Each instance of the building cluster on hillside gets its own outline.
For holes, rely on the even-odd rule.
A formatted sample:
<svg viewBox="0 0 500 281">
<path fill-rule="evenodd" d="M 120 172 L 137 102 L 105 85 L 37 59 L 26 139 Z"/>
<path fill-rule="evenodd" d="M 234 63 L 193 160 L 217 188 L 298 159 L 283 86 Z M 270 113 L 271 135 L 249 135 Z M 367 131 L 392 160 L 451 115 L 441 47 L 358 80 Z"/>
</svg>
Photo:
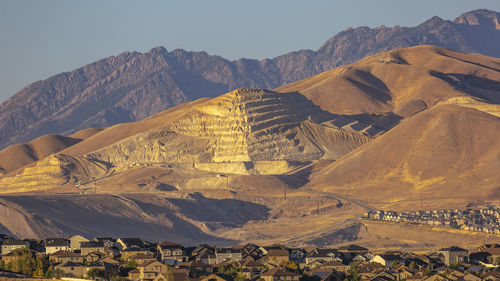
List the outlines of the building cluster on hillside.
<svg viewBox="0 0 500 281">
<path fill-rule="evenodd" d="M 5 235 L 0 235 L 1 247 L 1 255 L 0 266 L 3 272 L 19 272 L 29 275 L 57 278 L 65 277 L 107 280 L 147 280 L 151 281 L 164 280 L 262 280 L 266 281 L 279 280 L 372 280 L 395 281 L 399 280 L 452 281 L 500 281 L 500 273 L 497 266 L 500 260 L 500 245 L 496 244 L 485 245 L 471 253 L 467 250 L 455 246 L 424 255 L 392 251 L 380 253 L 372 252 L 368 249 L 357 245 L 351 245 L 338 248 L 319 248 L 315 247 L 297 248 L 286 247 L 281 245 L 261 246 L 250 244 L 228 247 L 219 247 L 211 245 L 200 245 L 196 247 L 187 247 L 171 242 L 148 243 L 138 238 L 96 238 L 89 240 L 79 235 L 66 238 L 51 238 L 40 241 L 34 240 L 16 240 Z M 31 271 L 27 270 L 29 263 L 34 265 Z"/>
<path fill-rule="evenodd" d="M 449 227 L 457 229 L 495 234 L 500 235 L 500 208 L 491 206 L 485 208 L 461 210 L 434 210 L 406 212 L 383 211 L 369 212 L 365 215 L 366 218 L 375 220 L 393 222 L 401 222 Z"/>
</svg>

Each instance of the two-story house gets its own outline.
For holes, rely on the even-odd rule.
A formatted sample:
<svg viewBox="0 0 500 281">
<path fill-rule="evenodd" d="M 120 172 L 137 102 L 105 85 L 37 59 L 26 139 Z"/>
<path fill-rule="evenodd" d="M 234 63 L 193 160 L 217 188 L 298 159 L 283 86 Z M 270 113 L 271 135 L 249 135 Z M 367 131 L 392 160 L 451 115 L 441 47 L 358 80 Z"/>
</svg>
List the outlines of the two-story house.
<svg viewBox="0 0 500 281">
<path fill-rule="evenodd" d="M 29 242 L 27 241 L 22 240 L 6 239 L 8 240 L 4 240 L 1 245 L 1 254 L 4 255 L 5 255 L 17 249 L 20 249 L 29 248 Z"/>
<path fill-rule="evenodd" d="M 45 253 L 49 255 L 61 250 L 64 251 L 70 251 L 70 244 L 68 240 L 61 238 L 47 238 L 45 241 Z"/>
</svg>

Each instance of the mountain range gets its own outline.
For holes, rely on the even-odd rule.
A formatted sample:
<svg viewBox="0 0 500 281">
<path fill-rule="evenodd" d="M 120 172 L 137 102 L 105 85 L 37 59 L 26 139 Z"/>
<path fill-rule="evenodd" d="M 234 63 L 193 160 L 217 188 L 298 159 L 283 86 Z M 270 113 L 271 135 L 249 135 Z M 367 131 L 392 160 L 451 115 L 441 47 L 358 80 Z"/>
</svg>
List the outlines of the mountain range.
<svg viewBox="0 0 500 281">
<path fill-rule="evenodd" d="M 500 202 L 500 59 L 477 54 L 469 54 L 435 46 L 424 45 L 382 52 L 365 58 L 271 90 L 240 88 L 213 98 L 202 98 L 173 107 L 138 121 L 119 124 L 100 129 L 85 129 L 68 136 L 45 135 L 27 143 L 16 144 L 0 151 L 0 228 L 21 237 L 41 237 L 81 233 L 88 235 L 130 235 L 159 240 L 164 233 L 181 242 L 192 243 L 211 241 L 224 243 L 253 242 L 333 245 L 357 240 L 366 245 L 420 249 L 432 245 L 438 248 L 443 241 L 459 241 L 463 246 L 494 241 L 498 237 L 476 233 L 472 234 L 408 225 L 385 225 L 359 220 L 366 211 L 383 210 L 407 211 L 468 208 L 473 205 L 492 204 Z"/>
<path fill-rule="evenodd" d="M 326 41 L 317 51 L 302 50 L 263 60 L 243 59 L 232 61 L 202 52 L 190 52 L 178 49 L 169 52 L 163 47 L 154 48 L 145 53 L 127 52 L 100 60 L 70 72 L 65 72 L 27 86 L 0 105 L 0 149 L 13 144 L 30 141 L 45 134 L 58 134 L 67 136 L 80 130 L 96 127 L 101 128 L 120 123 L 140 120 L 174 106 L 203 97 L 213 97 L 240 87 L 264 88 L 271 89 L 359 60 L 366 56 L 394 49 L 426 44 L 440 46 L 464 52 L 500 57 L 500 13 L 486 10 L 476 10 L 459 16 L 453 22 L 435 17 L 415 27 L 367 27 L 349 28 Z M 29 159 L 38 159 L 38 155 L 30 155 Z"/>
</svg>

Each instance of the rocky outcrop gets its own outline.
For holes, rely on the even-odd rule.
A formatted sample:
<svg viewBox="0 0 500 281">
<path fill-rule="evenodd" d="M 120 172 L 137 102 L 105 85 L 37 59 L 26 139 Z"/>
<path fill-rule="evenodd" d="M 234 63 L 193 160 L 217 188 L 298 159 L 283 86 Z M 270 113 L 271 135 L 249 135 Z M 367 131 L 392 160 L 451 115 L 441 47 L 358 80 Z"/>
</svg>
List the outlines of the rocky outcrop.
<svg viewBox="0 0 500 281">
<path fill-rule="evenodd" d="M 196 106 L 192 111 L 183 118 L 160 130 L 147 131 L 87 155 L 88 158 L 110 163 L 115 166 L 128 167 L 132 165 L 146 163 L 179 163 L 190 164 L 199 169 L 220 172 L 270 174 L 280 174 L 295 168 L 293 162 L 304 162 L 320 159 L 336 159 L 360 145 L 369 141 L 370 137 L 361 132 L 350 132 L 321 124 L 329 121 L 334 116 L 321 110 L 298 93 L 290 93 L 282 94 L 265 90 L 239 89 Z"/>
<path fill-rule="evenodd" d="M 29 85 L 0 106 L 0 149 L 12 144 L 31 140 L 45 134 L 68 134 L 90 127 L 104 127 L 119 123 L 139 120 L 173 106 L 201 97 L 212 97 L 240 87 L 274 88 L 287 83 L 293 82 L 341 65 L 351 63 L 369 55 L 392 49 L 424 44 L 436 45 L 466 52 L 476 52 L 500 58 L 500 32 L 498 22 L 499 14 L 491 11 L 479 10 L 462 15 L 452 22 L 435 17 L 416 27 L 409 28 L 397 26 L 391 28 L 383 26 L 372 29 L 367 27 L 351 28 L 339 33 L 324 43 L 317 51 L 303 50 L 260 61 L 248 59 L 231 61 L 202 52 L 188 52 L 180 49 L 169 52 L 161 46 L 145 53 L 128 52 L 101 60 L 70 72 L 62 73 L 43 81 L 39 81 Z"/>
</svg>

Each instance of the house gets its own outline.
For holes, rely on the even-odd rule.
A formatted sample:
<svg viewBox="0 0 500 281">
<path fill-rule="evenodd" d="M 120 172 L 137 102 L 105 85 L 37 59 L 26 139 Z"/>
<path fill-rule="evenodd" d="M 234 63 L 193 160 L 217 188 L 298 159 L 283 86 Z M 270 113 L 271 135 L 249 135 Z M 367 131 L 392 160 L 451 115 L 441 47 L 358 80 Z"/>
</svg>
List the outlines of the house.
<svg viewBox="0 0 500 281">
<path fill-rule="evenodd" d="M 106 255 L 104 253 L 100 252 L 91 252 L 84 256 L 84 259 L 85 261 L 90 263 L 99 261 L 104 259 Z"/>
<path fill-rule="evenodd" d="M 487 253 L 488 257 L 487 258 L 488 262 L 492 263 L 493 264 L 500 264 L 500 247 L 490 247 L 485 249 L 484 248 L 483 252 Z"/>
<path fill-rule="evenodd" d="M 173 281 L 180 281 L 189 280 L 190 277 L 189 274 L 190 273 L 189 270 L 185 269 L 180 269 L 176 268 L 174 269 L 173 270 Z"/>
<path fill-rule="evenodd" d="M 120 250 L 116 247 L 107 248 L 106 244 L 104 244 L 105 246 L 104 252 L 106 256 L 113 257 L 111 258 L 116 258 L 116 257 L 120 256 Z"/>
<path fill-rule="evenodd" d="M 49 259 L 51 264 L 58 263 L 72 262 L 75 263 L 83 263 L 84 261 L 83 256 L 80 255 L 80 254 L 68 251 L 65 251 L 61 250 L 49 255 Z"/>
<path fill-rule="evenodd" d="M 456 246 L 453 246 L 449 248 L 444 248 L 440 249 L 437 253 L 443 256 L 442 260 L 446 266 L 468 262 L 468 251 L 464 249 L 460 248 Z"/>
<path fill-rule="evenodd" d="M 103 243 L 105 248 L 111 248 L 115 247 L 115 242 L 116 240 L 110 237 L 96 237 L 91 240 L 94 242 L 101 242 Z"/>
<path fill-rule="evenodd" d="M 139 265 L 136 269 L 129 272 L 129 279 L 133 280 L 150 281 L 163 279 L 161 280 L 167 280 L 167 276 L 172 273 L 172 270 L 166 265 L 158 261 L 150 261 Z"/>
<path fill-rule="evenodd" d="M 128 257 L 127 262 L 133 260 L 137 262 L 137 264 L 142 264 L 146 262 L 152 261 L 156 261 L 157 259 L 151 254 L 138 254 Z"/>
<path fill-rule="evenodd" d="M 244 275 L 245 273 L 247 279 L 251 279 L 261 274 L 261 273 L 264 268 L 264 263 L 260 260 L 255 261 L 249 260 L 248 260 L 241 263 L 240 267 L 244 269 Z"/>
<path fill-rule="evenodd" d="M 252 261 L 256 260 L 260 258 L 264 255 L 260 247 L 254 244 L 249 243 L 249 244 L 244 245 L 240 246 L 234 246 L 233 248 L 241 251 L 243 256 L 243 260 L 252 260 Z"/>
<path fill-rule="evenodd" d="M 316 280 L 327 281 L 342 281 L 345 279 L 345 275 L 336 271 L 331 269 L 326 269 L 321 267 L 307 272 L 306 274 Z"/>
<path fill-rule="evenodd" d="M 65 275 L 73 277 L 84 277 L 86 274 L 87 270 L 83 263 L 77 263 L 69 261 L 62 263 L 54 266 L 55 269 L 59 269 L 63 271 Z"/>
<path fill-rule="evenodd" d="M 107 257 L 100 261 L 103 265 L 105 269 L 104 270 L 105 276 L 105 280 L 109 280 L 114 276 L 118 275 L 119 273 L 120 262 L 117 261 L 109 257 Z"/>
<path fill-rule="evenodd" d="M 289 271 L 283 268 L 273 268 L 261 274 L 261 278 L 266 281 L 291 280 L 290 281 L 294 280 L 298 281 L 301 275 L 294 272 Z"/>
<path fill-rule="evenodd" d="M 367 278 L 371 279 L 372 278 L 379 273 L 387 269 L 386 268 L 386 267 L 378 263 L 370 262 L 365 262 L 367 263 L 362 263 L 358 265 L 358 272 L 361 277 Z"/>
<path fill-rule="evenodd" d="M 326 262 L 321 265 L 321 268 L 326 269 L 332 269 L 338 272 L 344 273 L 345 275 L 349 271 L 351 267 L 350 265 L 346 265 L 341 262 L 337 261 L 329 261 L 327 262 Z"/>
<path fill-rule="evenodd" d="M 80 243 L 84 242 L 88 242 L 89 240 L 84 237 L 80 235 L 75 235 L 68 238 L 70 246 L 70 250 L 74 252 L 75 251 L 80 250 Z"/>
<path fill-rule="evenodd" d="M 189 271 L 192 278 L 197 278 L 201 276 L 205 276 L 210 274 L 213 273 L 213 265 L 204 263 L 199 261 L 191 260 L 193 261 L 184 262 L 178 265 L 177 266 L 178 269 L 184 269 Z"/>
<path fill-rule="evenodd" d="M 140 248 L 142 248 L 145 246 L 143 241 L 139 238 L 120 238 L 116 240 L 116 243 L 119 249 L 123 251 L 133 246 Z"/>
<path fill-rule="evenodd" d="M 394 265 L 402 262 L 404 260 L 400 257 L 402 256 L 391 254 L 381 254 L 373 257 L 370 261 L 370 262 L 374 262 L 379 263 L 383 265 L 388 268 L 393 266 Z"/>
<path fill-rule="evenodd" d="M 133 245 L 124 250 L 121 251 L 121 259 L 124 260 L 129 260 L 130 257 L 134 255 L 141 254 L 150 255 L 154 254 L 148 249 L 142 248 L 136 247 L 138 246 Z"/>
<path fill-rule="evenodd" d="M 185 251 L 181 245 L 176 243 L 168 242 L 164 241 L 166 242 L 160 242 L 157 246 L 157 250 L 160 260 L 164 263 L 171 265 L 175 265 L 182 262 L 186 261 L 188 258 Z"/>
<path fill-rule="evenodd" d="M 29 242 L 27 241 L 22 240 L 6 239 L 8 240 L 4 240 L 1 245 L 1 254 L 4 255 L 5 255 L 17 249 L 20 249 L 29 248 Z"/>
<path fill-rule="evenodd" d="M 305 260 L 306 264 L 308 264 L 314 261 L 329 261 L 333 260 L 338 253 L 339 252 L 335 249 L 319 248 L 317 248 L 307 253 Z"/>
<path fill-rule="evenodd" d="M 303 262 L 306 255 L 306 253 L 301 249 L 291 249 L 289 252 L 289 259 L 293 261 L 298 262 L 298 263 Z"/>
<path fill-rule="evenodd" d="M 70 244 L 68 240 L 61 238 L 47 238 L 45 241 L 45 253 L 49 255 L 56 252 L 61 250 L 64 251 L 70 251 Z"/>
<path fill-rule="evenodd" d="M 91 270 L 95 269 L 100 270 L 104 272 L 107 269 L 102 261 L 98 261 L 87 264 L 86 267 L 85 273 L 87 276 L 87 273 Z"/>
<path fill-rule="evenodd" d="M 81 253 L 82 255 L 86 255 L 92 252 L 98 252 L 105 253 L 105 247 L 103 242 L 97 242 L 91 241 L 93 242 L 88 241 L 90 242 L 82 242 L 80 247 Z"/>
<path fill-rule="evenodd" d="M 210 247 L 204 247 L 200 250 L 198 251 L 197 252 L 195 248 L 195 252 L 192 253 L 195 254 L 195 260 L 208 264 L 214 264 L 218 263 L 216 261 L 215 249 Z"/>
<path fill-rule="evenodd" d="M 285 249 L 272 249 L 270 250 L 269 250 L 267 255 L 268 259 L 270 262 L 274 262 L 280 264 L 284 263 L 289 261 L 289 251 Z"/>
<path fill-rule="evenodd" d="M 239 250 L 231 248 L 215 248 L 216 264 L 219 264 L 225 261 L 229 260 L 238 261 L 242 261 L 242 252 Z M 288 253 L 287 255 L 287 260 L 288 258 Z"/>
</svg>

